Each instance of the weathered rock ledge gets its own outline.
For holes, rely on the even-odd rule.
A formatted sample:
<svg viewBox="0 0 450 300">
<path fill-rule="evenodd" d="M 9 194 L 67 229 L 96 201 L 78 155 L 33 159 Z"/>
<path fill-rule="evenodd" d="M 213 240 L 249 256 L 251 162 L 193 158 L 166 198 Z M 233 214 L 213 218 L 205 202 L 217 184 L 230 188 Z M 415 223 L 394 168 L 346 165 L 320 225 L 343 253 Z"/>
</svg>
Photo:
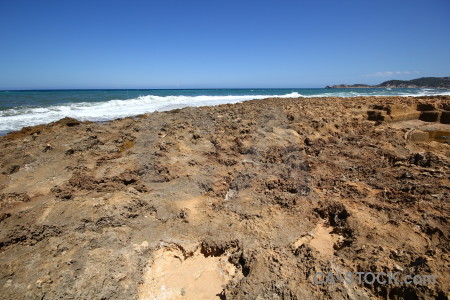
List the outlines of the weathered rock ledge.
<svg viewBox="0 0 450 300">
<path fill-rule="evenodd" d="M 449 97 L 436 96 L 417 98 L 387 97 L 269 99 L 211 107 L 187 108 L 116 120 L 103 124 L 66 119 L 50 124 L 27 128 L 0 138 L 0 299 L 145 299 L 150 297 L 224 299 L 446 299 L 450 286 L 449 196 L 450 192 Z M 399 272 L 404 275 L 433 274 L 438 281 L 431 285 L 407 285 L 313 284 L 313 274 L 320 271 L 339 275 L 348 272 Z"/>
</svg>

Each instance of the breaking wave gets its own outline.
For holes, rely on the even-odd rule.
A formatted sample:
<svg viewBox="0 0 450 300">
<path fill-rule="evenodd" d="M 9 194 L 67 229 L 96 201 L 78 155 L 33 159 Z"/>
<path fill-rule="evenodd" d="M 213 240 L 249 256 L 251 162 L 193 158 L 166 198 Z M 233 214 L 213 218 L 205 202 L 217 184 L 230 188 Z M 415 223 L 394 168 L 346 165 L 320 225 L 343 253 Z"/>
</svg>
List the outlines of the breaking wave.
<svg viewBox="0 0 450 300">
<path fill-rule="evenodd" d="M 103 102 L 91 102 L 71 103 L 41 107 L 18 107 L 0 111 L 0 132 L 4 133 L 16 130 L 19 130 L 23 127 L 36 125 L 56 121 L 65 117 L 71 117 L 83 121 L 103 121 L 142 114 L 157 111 L 163 111 L 186 107 L 207 106 L 231 103 L 238 103 L 246 100 L 272 98 L 276 97 L 291 98 L 302 97 L 300 93 L 294 92 L 289 94 L 279 95 L 254 95 L 232 96 L 160 96 L 148 95 L 126 100 L 111 100 Z"/>
</svg>

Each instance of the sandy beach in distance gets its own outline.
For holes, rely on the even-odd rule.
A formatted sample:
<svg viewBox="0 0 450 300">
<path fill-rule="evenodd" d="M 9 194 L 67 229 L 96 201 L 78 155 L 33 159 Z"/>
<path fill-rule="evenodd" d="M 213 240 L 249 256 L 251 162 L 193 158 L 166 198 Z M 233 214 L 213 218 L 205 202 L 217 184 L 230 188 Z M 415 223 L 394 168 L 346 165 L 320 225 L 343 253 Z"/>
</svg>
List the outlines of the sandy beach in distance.
<svg viewBox="0 0 450 300">
<path fill-rule="evenodd" d="M 450 125 L 450 96 L 418 97 L 284 98 L 246 101 L 242 103 L 179 109 L 136 116 L 102 123 L 82 122 L 68 118 L 53 123 L 30 127 L 0 137 L 0 284 L 2 299 L 36 298 L 93 299 L 212 299 L 267 299 L 268 295 L 276 299 L 362 299 L 446 299 L 450 285 L 449 263 Z M 399 276 L 432 275 L 437 279 L 433 284 L 390 285 L 349 283 L 319 284 L 313 280 L 316 272 L 339 274 L 362 272 L 398 272 Z"/>
</svg>

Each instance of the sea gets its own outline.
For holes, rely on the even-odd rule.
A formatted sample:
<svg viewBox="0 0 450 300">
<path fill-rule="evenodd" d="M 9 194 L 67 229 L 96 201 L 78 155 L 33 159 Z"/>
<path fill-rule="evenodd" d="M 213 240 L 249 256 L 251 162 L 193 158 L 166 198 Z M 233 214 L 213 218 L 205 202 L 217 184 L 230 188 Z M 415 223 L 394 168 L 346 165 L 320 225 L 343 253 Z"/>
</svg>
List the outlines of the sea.
<svg viewBox="0 0 450 300">
<path fill-rule="evenodd" d="M 292 89 L 123 89 L 71 90 L 0 90 L 0 135 L 26 127 L 56 121 L 65 117 L 71 117 L 80 120 L 96 121 L 100 122 L 157 111 L 165 111 L 184 107 L 207 106 L 241 102 L 247 100 L 280 97 L 290 98 L 305 97 L 327 97 L 388 96 L 416 96 L 439 95 L 450 95 L 450 90 L 434 89 L 413 89 L 409 88 L 399 89 L 347 89 L 296 88 Z"/>
</svg>

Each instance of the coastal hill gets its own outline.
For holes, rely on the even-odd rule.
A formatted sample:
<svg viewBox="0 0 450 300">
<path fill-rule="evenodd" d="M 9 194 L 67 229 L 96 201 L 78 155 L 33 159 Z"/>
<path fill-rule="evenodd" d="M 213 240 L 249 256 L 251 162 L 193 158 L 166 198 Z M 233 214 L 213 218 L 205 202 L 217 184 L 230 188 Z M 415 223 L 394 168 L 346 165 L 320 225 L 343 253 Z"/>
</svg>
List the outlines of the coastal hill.
<svg viewBox="0 0 450 300">
<path fill-rule="evenodd" d="M 423 77 L 418 79 L 408 80 L 391 80 L 383 82 L 378 85 L 356 84 L 351 85 L 343 84 L 336 85 L 330 86 L 326 86 L 325 88 L 333 89 L 338 88 L 427 88 L 446 89 L 450 89 L 450 77 Z"/>
</svg>

